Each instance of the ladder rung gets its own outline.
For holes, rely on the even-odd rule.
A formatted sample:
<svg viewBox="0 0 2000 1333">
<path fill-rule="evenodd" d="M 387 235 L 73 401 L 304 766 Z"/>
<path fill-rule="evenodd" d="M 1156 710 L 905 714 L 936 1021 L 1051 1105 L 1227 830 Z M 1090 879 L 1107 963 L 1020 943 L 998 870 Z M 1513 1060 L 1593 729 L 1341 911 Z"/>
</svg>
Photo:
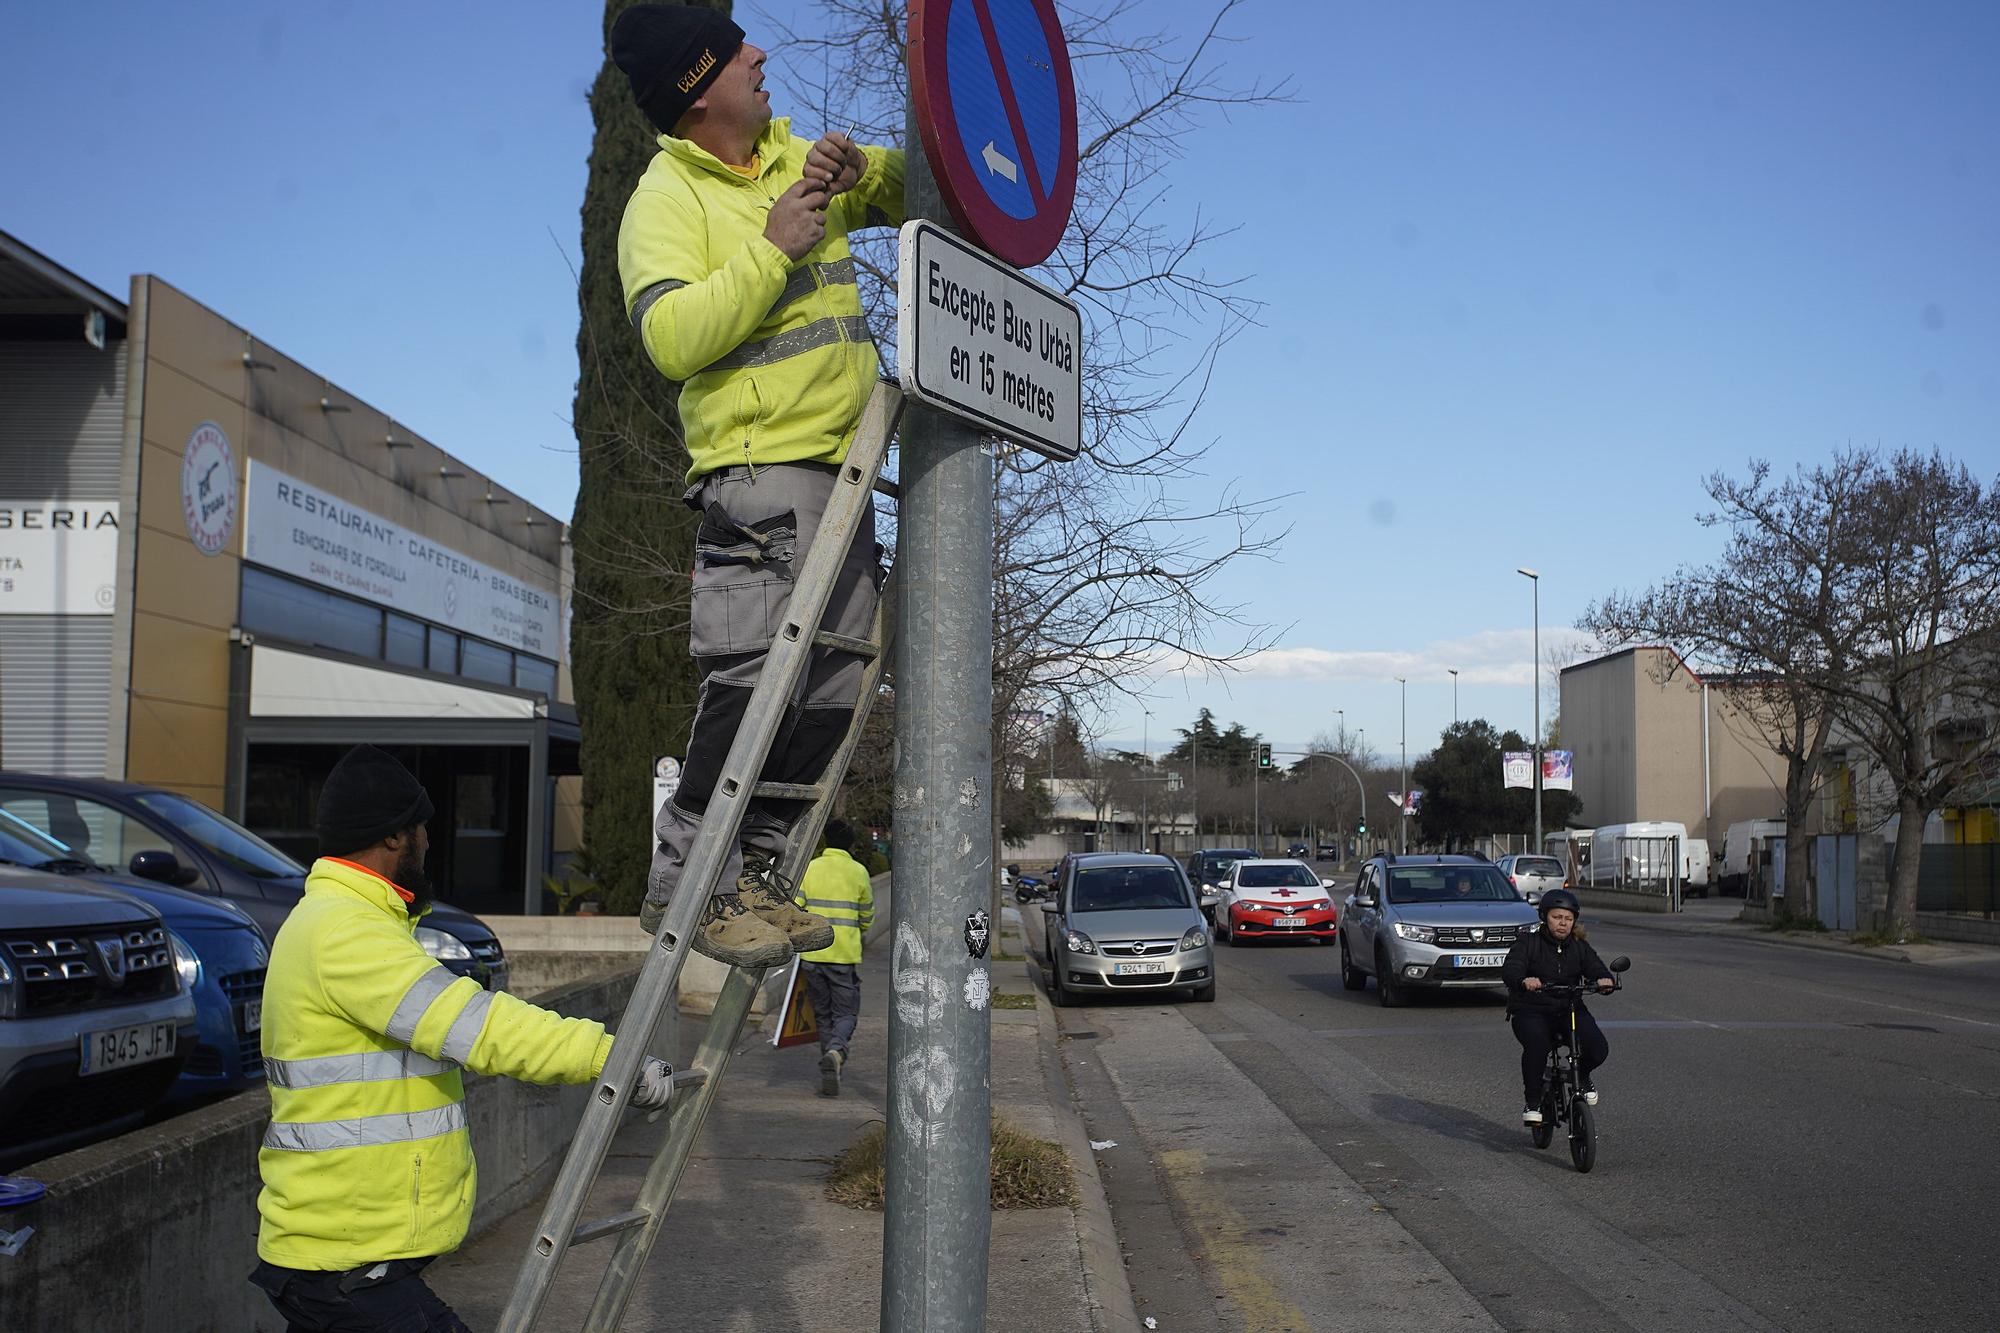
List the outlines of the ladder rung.
<svg viewBox="0 0 2000 1333">
<path fill-rule="evenodd" d="M 819 784 L 793 784 L 770 782 L 758 782 L 753 789 L 753 796 L 762 798 L 807 801 L 819 801 L 825 793 L 825 789 Z"/>
<path fill-rule="evenodd" d="M 839 635 L 825 630 L 814 634 L 813 643 L 818 646 L 831 648 L 872 661 L 879 655 L 879 647 L 873 640 Z"/>
<path fill-rule="evenodd" d="M 697 1067 L 675 1071 L 672 1076 L 672 1084 L 676 1090 L 703 1086 L 708 1080 L 707 1072 Z"/>
<path fill-rule="evenodd" d="M 878 476 L 873 488 L 875 492 L 893 500 L 900 501 L 900 488 L 898 483 Z"/>
<path fill-rule="evenodd" d="M 571 1245 L 583 1244 L 640 1227 L 651 1221 L 651 1213 L 641 1209 L 635 1209 L 577 1225 L 571 1239 Z"/>
</svg>

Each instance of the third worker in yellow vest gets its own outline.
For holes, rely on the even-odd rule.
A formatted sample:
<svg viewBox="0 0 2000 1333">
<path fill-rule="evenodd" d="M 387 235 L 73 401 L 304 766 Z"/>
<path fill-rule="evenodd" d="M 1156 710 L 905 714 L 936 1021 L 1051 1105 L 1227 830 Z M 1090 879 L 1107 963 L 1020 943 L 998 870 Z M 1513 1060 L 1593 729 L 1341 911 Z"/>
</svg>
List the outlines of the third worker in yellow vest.
<svg viewBox="0 0 2000 1333">
<path fill-rule="evenodd" d="M 847 823 L 836 819 L 827 825 L 824 836 L 826 847 L 805 872 L 802 889 L 809 910 L 834 924 L 835 940 L 829 948 L 799 955 L 807 992 L 818 1021 L 821 1049 L 822 1095 L 838 1096 L 841 1074 L 860 1012 L 859 966 L 866 932 L 873 923 L 874 902 L 869 874 L 851 855 L 855 836 Z"/>
</svg>

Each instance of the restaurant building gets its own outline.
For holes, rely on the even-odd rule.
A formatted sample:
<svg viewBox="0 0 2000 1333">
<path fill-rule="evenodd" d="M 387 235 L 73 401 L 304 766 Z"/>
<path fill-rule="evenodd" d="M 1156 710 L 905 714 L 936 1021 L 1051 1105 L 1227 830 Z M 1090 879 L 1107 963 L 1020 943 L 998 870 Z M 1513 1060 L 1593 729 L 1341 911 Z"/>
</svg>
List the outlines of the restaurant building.
<svg viewBox="0 0 2000 1333">
<path fill-rule="evenodd" d="M 122 302 L 0 232 L 0 768 L 116 778 L 178 790 L 224 812 L 303 861 L 314 855 L 313 813 L 323 778 L 346 747 L 365 740 L 393 750 L 421 777 L 436 803 L 429 866 L 444 898 L 476 912 L 544 911 L 542 881 L 577 843 L 577 726 L 567 667 L 568 540 L 563 522 L 153 275 L 135 276 Z"/>
</svg>

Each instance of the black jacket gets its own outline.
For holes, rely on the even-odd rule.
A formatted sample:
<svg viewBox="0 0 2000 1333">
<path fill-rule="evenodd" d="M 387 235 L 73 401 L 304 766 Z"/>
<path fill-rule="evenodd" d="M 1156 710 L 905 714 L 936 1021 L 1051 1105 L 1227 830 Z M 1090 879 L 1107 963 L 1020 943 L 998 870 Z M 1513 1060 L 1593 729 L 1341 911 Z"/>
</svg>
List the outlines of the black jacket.
<svg viewBox="0 0 2000 1333">
<path fill-rule="evenodd" d="M 1523 982 L 1530 976 L 1538 978 L 1545 984 L 1575 985 L 1579 982 L 1613 978 L 1613 974 L 1589 943 L 1573 933 L 1569 940 L 1559 945 L 1541 929 L 1521 936 L 1510 949 L 1502 969 L 1502 977 L 1509 995 L 1508 1012 L 1561 1013 L 1566 1004 L 1523 989 Z"/>
</svg>

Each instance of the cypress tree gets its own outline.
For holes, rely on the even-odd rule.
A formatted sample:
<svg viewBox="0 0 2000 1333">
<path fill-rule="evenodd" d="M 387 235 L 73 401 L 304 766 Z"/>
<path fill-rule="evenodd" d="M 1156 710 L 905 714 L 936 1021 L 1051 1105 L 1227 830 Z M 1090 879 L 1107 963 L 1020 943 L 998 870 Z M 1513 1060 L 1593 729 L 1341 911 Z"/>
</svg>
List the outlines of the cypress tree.
<svg viewBox="0 0 2000 1333">
<path fill-rule="evenodd" d="M 572 654 L 576 703 L 582 728 L 581 761 L 585 848 L 579 865 L 596 883 L 607 911 L 634 912 L 642 898 L 652 849 L 651 769 L 654 756 L 684 751 L 699 684 L 686 635 L 690 564 L 697 518 L 680 500 L 687 463 L 676 406 L 680 386 L 665 380 L 651 363 L 625 316 L 615 247 L 626 201 L 656 150 L 656 133 L 633 102 L 626 77 L 607 56 L 589 94 L 595 129 L 581 219 L 579 367 L 573 417 L 579 449 L 579 486 L 571 533 L 575 571 Z M 603 26 L 606 51 L 612 22 L 635 0 L 606 0 Z M 727 12 L 729 0 L 686 0 Z"/>
</svg>

